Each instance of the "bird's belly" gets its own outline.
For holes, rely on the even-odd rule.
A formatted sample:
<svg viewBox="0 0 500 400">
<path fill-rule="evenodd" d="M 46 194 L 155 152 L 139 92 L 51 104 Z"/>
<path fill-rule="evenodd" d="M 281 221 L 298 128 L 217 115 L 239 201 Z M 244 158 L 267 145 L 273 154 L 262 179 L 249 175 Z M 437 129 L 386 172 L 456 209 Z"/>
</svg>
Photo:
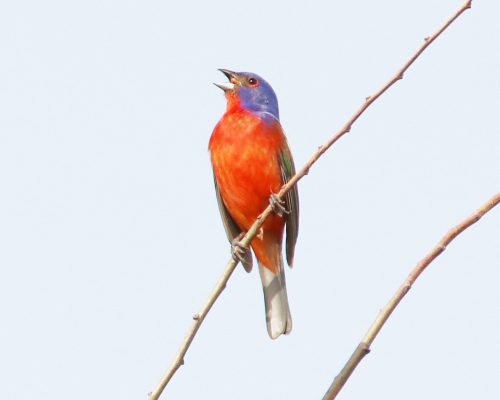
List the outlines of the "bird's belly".
<svg viewBox="0 0 500 400">
<path fill-rule="evenodd" d="M 251 145 L 250 146 L 228 146 L 220 152 L 212 154 L 216 177 L 223 200 L 229 212 L 235 221 L 242 229 L 247 230 L 255 220 L 269 204 L 269 198 L 272 193 L 277 193 L 281 186 L 281 174 L 275 150 Z M 275 225 L 280 231 L 285 221 L 276 221 L 272 217 L 266 225 L 270 228 Z"/>
</svg>

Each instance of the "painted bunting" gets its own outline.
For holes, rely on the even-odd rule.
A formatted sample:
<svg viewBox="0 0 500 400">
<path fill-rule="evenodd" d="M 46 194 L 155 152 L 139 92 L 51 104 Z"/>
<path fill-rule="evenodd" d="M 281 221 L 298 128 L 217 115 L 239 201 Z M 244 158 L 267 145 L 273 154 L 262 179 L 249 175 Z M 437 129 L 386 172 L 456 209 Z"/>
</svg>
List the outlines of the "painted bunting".
<svg viewBox="0 0 500 400">
<path fill-rule="evenodd" d="M 215 186 L 219 209 L 227 236 L 232 245 L 232 256 L 241 261 L 246 270 L 250 271 L 252 267 L 252 254 L 238 242 L 270 202 L 274 212 L 266 220 L 259 233 L 250 244 L 257 260 L 264 293 L 267 328 L 270 337 L 274 339 L 283 334 L 288 334 L 293 327 L 288 302 L 282 253 L 282 243 L 286 225 L 286 255 L 288 266 L 292 267 L 299 226 L 299 200 L 296 186 L 287 193 L 284 200 L 278 200 L 275 194 L 295 173 L 294 162 L 283 130 L 280 123 L 277 97 L 271 86 L 258 75 L 246 72 L 237 72 L 221 69 L 230 82 L 215 85 L 224 90 L 227 101 L 226 112 L 216 126 L 210 139 L 209 148 L 214 175 Z"/>
</svg>

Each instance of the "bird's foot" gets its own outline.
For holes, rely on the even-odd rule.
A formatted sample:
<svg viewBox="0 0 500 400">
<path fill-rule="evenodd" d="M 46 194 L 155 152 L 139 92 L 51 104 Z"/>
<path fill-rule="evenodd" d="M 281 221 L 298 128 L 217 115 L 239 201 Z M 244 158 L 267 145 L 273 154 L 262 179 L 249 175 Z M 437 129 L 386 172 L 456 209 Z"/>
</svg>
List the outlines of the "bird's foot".
<svg viewBox="0 0 500 400">
<path fill-rule="evenodd" d="M 269 200 L 269 202 L 271 206 L 274 213 L 281 217 L 282 217 L 287 214 L 289 214 L 289 211 L 284 207 L 285 202 L 284 200 L 280 200 L 277 196 L 276 194 L 271 194 Z"/>
<path fill-rule="evenodd" d="M 231 245 L 231 254 L 234 260 L 237 261 L 242 262 L 240 263 L 245 264 L 245 257 L 247 250 L 247 248 L 241 244 L 240 240 L 242 239 L 245 234 L 246 233 L 242 232 L 236 237 L 232 240 Z"/>
</svg>

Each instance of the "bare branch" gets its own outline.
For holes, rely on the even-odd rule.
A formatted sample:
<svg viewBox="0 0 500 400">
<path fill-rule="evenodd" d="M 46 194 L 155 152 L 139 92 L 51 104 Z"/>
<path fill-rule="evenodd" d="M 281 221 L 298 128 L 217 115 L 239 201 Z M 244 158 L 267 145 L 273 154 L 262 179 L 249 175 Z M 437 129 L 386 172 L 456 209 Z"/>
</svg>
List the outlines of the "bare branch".
<svg viewBox="0 0 500 400">
<path fill-rule="evenodd" d="M 331 400 L 335 398 L 354 370 L 366 354 L 370 353 L 370 347 L 379 332 L 396 307 L 411 288 L 413 284 L 416 280 L 429 264 L 443 252 L 452 240 L 469 227 L 478 221 L 485 214 L 500 202 L 500 193 L 497 194 L 491 198 L 479 209 L 459 224 L 447 232 L 440 241 L 415 267 L 387 304 L 381 311 L 341 371 L 335 378 L 322 400 Z"/>
<path fill-rule="evenodd" d="M 373 94 L 365 99 L 359 108 L 344 125 L 343 127 L 322 145 L 317 150 L 305 165 L 282 187 L 277 195 L 277 199 L 282 199 L 285 194 L 301 179 L 306 175 L 313 164 L 338 140 L 345 134 L 350 131 L 352 126 L 368 107 L 396 82 L 402 79 L 404 73 L 430 44 L 464 11 L 470 7 L 471 1 L 467 1 L 453 17 L 434 34 L 426 39 L 424 43 L 393 77 L 381 88 Z M 235 260 L 231 259 L 228 263 L 225 271 L 212 292 L 208 299 L 194 319 L 179 350 L 177 355 L 156 389 L 148 395 L 150 400 L 157 400 L 172 377 L 179 368 L 184 362 L 184 357 L 189 347 L 204 319 L 217 299 L 224 289 L 237 264 Z M 240 242 L 243 246 L 248 247 L 256 235 L 268 216 L 272 213 L 272 209 L 269 205 L 258 218 L 245 235 Z"/>
</svg>

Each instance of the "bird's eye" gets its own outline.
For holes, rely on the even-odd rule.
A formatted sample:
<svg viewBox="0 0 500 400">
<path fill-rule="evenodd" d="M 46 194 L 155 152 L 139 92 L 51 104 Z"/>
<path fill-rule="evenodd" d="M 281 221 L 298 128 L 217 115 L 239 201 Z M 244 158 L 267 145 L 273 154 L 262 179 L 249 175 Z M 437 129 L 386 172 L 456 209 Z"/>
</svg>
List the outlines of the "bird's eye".
<svg viewBox="0 0 500 400">
<path fill-rule="evenodd" d="M 249 78 L 248 80 L 248 84 L 251 86 L 257 86 L 258 82 L 257 79 L 253 78 Z"/>
</svg>

